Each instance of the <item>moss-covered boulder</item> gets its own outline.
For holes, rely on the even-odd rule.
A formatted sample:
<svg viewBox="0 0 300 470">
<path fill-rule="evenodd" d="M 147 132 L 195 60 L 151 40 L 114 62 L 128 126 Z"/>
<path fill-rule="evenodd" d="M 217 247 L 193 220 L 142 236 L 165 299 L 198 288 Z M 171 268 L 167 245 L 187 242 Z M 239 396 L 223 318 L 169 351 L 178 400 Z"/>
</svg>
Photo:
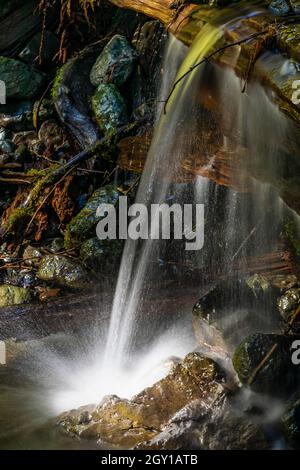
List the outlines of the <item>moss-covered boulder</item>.
<svg viewBox="0 0 300 470">
<path fill-rule="evenodd" d="M 233 356 L 233 365 L 242 384 L 248 385 L 255 391 L 276 396 L 284 396 L 293 393 L 296 389 L 299 378 L 297 377 L 298 369 L 292 362 L 292 338 L 281 335 L 256 333 L 243 340 L 241 344 L 237 347 Z"/>
<path fill-rule="evenodd" d="M 123 245 L 122 241 L 118 240 L 100 240 L 96 237 L 83 241 L 80 252 L 80 257 L 83 262 L 89 267 L 94 268 L 105 268 L 109 266 L 111 268 L 120 258 L 122 253 Z"/>
<path fill-rule="evenodd" d="M 281 424 L 283 433 L 288 443 L 292 448 L 300 450 L 300 398 L 290 405 L 283 415 L 281 419 Z"/>
<path fill-rule="evenodd" d="M 91 439 L 102 443 L 129 448 L 154 437 L 168 422 L 176 412 L 200 397 L 207 406 L 223 393 L 223 389 L 219 382 L 223 377 L 217 365 L 210 359 L 204 357 L 197 353 L 190 353 L 181 363 L 176 365 L 166 377 L 129 400 L 125 400 L 114 396 L 104 399 L 100 405 L 92 407 L 84 407 L 76 411 L 71 411 L 60 416 L 59 423 L 68 434 L 73 434 L 85 439 Z"/>
<path fill-rule="evenodd" d="M 92 108 L 100 130 L 105 134 L 113 133 L 116 128 L 126 124 L 128 119 L 125 101 L 115 85 L 111 84 L 100 84 L 98 87 L 96 92 L 92 99 Z"/>
<path fill-rule="evenodd" d="M 119 87 L 125 83 L 131 74 L 133 70 L 137 57 L 137 53 L 130 45 L 125 37 L 120 35 L 115 35 L 104 48 L 91 70 L 90 77 L 91 83 L 96 86 L 105 83 L 112 83 Z"/>
<path fill-rule="evenodd" d="M 86 287 L 88 284 L 88 275 L 84 267 L 79 262 L 61 255 L 46 255 L 40 260 L 37 276 L 40 280 L 46 281 L 65 287 L 78 289 Z"/>
<path fill-rule="evenodd" d="M 38 94 L 44 81 L 44 76 L 25 64 L 17 60 L 1 56 L 0 57 L 0 74 L 1 80 L 5 82 L 6 86 L 6 95 L 9 100 L 11 98 L 16 99 L 32 99 Z"/>
<path fill-rule="evenodd" d="M 96 210 L 102 204 L 111 204 L 115 206 L 117 204 L 119 197 L 119 193 L 113 185 L 107 185 L 107 186 L 97 189 L 92 195 L 84 207 L 79 213 L 78 215 L 73 218 L 67 227 L 65 235 L 65 244 L 66 248 L 73 246 L 95 235 L 96 233 L 96 225 L 105 215 Z"/>
<path fill-rule="evenodd" d="M 0 307 L 5 307 L 22 304 L 30 302 L 31 298 L 31 293 L 28 289 L 10 285 L 0 285 Z"/>
<path fill-rule="evenodd" d="M 270 281 L 263 276 L 255 274 L 246 279 L 234 278 L 222 281 L 208 288 L 194 306 L 193 311 L 193 326 L 199 346 L 205 343 L 211 346 L 221 348 L 231 354 L 244 337 L 252 333 L 263 332 L 280 331 L 282 323 L 280 316 L 276 311 L 276 302 L 278 297 L 291 282 L 296 280 L 288 276 L 275 277 Z"/>
</svg>

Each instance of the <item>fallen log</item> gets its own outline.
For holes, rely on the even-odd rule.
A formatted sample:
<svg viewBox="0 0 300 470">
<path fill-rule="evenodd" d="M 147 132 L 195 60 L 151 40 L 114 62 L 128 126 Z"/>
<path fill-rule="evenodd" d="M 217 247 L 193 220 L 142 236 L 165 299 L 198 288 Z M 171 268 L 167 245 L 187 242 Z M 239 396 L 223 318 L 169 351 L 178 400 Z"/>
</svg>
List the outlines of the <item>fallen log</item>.
<svg viewBox="0 0 300 470">
<path fill-rule="evenodd" d="M 262 82 L 264 86 L 273 92 L 273 98 L 280 108 L 284 112 L 300 126 L 300 105 L 293 102 L 293 93 L 292 82 L 300 78 L 300 73 L 291 72 L 282 77 L 280 69 L 286 62 L 286 52 L 293 60 L 298 60 L 300 56 L 299 48 L 300 38 L 300 27 L 296 28 L 294 22 L 291 26 L 294 40 L 290 41 L 289 26 L 284 19 L 276 17 L 266 10 L 261 8 L 261 15 L 244 19 L 237 22 L 235 26 L 225 27 L 221 45 L 225 43 L 235 43 L 268 29 L 272 24 L 274 28 L 274 40 L 278 49 L 276 53 L 277 62 L 272 65 L 264 61 L 253 67 L 253 75 Z M 206 24 L 225 23 L 232 17 L 233 7 L 224 8 L 220 15 L 220 10 L 206 5 L 202 6 L 191 4 L 186 4 L 178 10 L 172 9 L 173 0 L 109 0 L 119 7 L 134 10 L 145 14 L 162 22 L 170 32 L 186 45 L 190 45 Z M 251 63 L 252 53 L 256 46 L 258 39 L 253 39 L 240 45 L 224 51 L 212 59 L 221 65 L 233 68 L 237 74 L 243 78 L 247 78 L 247 71 Z M 252 7 L 247 1 L 248 5 L 234 7 L 241 9 L 241 16 Z M 268 2 L 260 2 L 262 8 Z M 253 9 L 257 7 L 258 2 L 254 2 Z M 262 48 L 259 53 L 263 52 Z"/>
</svg>

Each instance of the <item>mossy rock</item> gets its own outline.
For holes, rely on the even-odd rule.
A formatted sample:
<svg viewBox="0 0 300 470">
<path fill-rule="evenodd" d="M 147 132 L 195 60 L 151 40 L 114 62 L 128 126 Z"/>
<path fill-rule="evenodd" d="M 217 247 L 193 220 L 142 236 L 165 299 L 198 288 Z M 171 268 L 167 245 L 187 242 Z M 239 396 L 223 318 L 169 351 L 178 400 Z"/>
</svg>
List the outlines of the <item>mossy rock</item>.
<svg viewBox="0 0 300 470">
<path fill-rule="evenodd" d="M 10 285 L 5 284 L 0 286 L 0 307 L 2 308 L 15 305 L 18 305 L 30 302 L 31 298 L 31 293 L 28 289 Z"/>
<path fill-rule="evenodd" d="M 122 254 L 123 244 L 121 240 L 100 240 L 96 237 L 83 241 L 80 252 L 80 257 L 83 262 L 89 267 L 94 268 L 100 268 L 104 269 L 108 267 L 112 267 L 114 265 L 119 261 Z"/>
<path fill-rule="evenodd" d="M 92 99 L 92 108 L 99 128 L 105 135 L 110 134 L 114 135 L 115 129 L 127 123 L 128 119 L 125 101 L 115 85 L 111 84 L 100 84 L 98 87 L 96 92 Z"/>
<path fill-rule="evenodd" d="M 123 85 L 126 82 L 133 71 L 135 63 L 137 59 L 137 53 L 130 45 L 125 37 L 120 35 L 115 35 L 104 48 L 91 70 L 90 77 L 91 83 L 96 86 L 105 83 L 112 83 L 119 87 Z"/>
<path fill-rule="evenodd" d="M 88 279 L 88 275 L 84 267 L 78 261 L 59 255 L 47 255 L 42 258 L 39 264 L 39 268 L 37 273 L 37 277 L 42 280 L 54 283 L 64 287 L 78 289 L 85 288 L 89 284 Z"/>
<path fill-rule="evenodd" d="M 278 299 L 277 303 L 278 309 L 283 319 L 287 323 L 293 322 L 292 327 L 293 331 L 300 331 L 300 320 L 299 318 L 294 321 L 293 318 L 296 312 L 300 305 L 300 288 L 296 287 L 288 290 Z"/>
<path fill-rule="evenodd" d="M 38 94 L 44 81 L 44 76 L 30 67 L 23 63 L 14 59 L 0 56 L 0 74 L 1 80 L 5 82 L 6 86 L 6 95 L 8 99 L 32 99 Z"/>
<path fill-rule="evenodd" d="M 293 339 L 281 335 L 256 333 L 246 338 L 236 349 L 232 360 L 234 368 L 242 384 L 248 385 L 255 391 L 276 396 L 284 396 L 293 393 L 297 387 L 297 368 L 292 362 L 292 345 Z M 277 345 L 272 354 L 269 352 Z M 268 359 L 265 358 L 269 355 Z"/>
<path fill-rule="evenodd" d="M 97 189 L 89 199 L 87 203 L 77 216 L 73 218 L 67 227 L 65 235 L 65 247 L 69 248 L 91 237 L 96 234 L 96 224 L 105 216 L 96 212 L 100 204 L 111 204 L 116 205 L 119 198 L 119 193 L 113 185 L 107 185 L 107 186 Z"/>
</svg>

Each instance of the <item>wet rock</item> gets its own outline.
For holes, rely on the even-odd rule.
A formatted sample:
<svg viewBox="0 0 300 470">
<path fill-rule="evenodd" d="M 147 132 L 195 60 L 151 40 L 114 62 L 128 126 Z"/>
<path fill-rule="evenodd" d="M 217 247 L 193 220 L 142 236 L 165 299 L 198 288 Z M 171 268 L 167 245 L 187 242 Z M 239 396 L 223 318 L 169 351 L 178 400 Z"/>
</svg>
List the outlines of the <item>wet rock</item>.
<svg viewBox="0 0 300 470">
<path fill-rule="evenodd" d="M 41 280 L 55 283 L 65 287 L 78 289 L 86 287 L 88 284 L 88 276 L 86 271 L 80 263 L 69 258 L 59 255 L 45 255 L 40 262 L 37 277 Z"/>
<path fill-rule="evenodd" d="M 169 421 L 180 409 L 197 399 L 201 399 L 208 406 L 223 393 L 223 387 L 217 382 L 223 378 L 217 365 L 211 360 L 196 353 L 191 353 L 179 364 L 175 365 L 171 373 L 155 384 L 129 400 L 123 400 L 115 396 L 107 397 L 98 406 L 82 408 L 78 410 L 63 414 L 59 419 L 59 423 L 68 433 L 77 435 L 85 439 L 98 440 L 102 443 L 130 448 L 142 442 L 151 440 Z M 88 411 L 92 419 L 88 425 L 80 424 L 82 411 Z"/>
<path fill-rule="evenodd" d="M 295 331 L 300 330 L 300 316 L 294 320 L 297 310 L 300 306 L 300 288 L 291 288 L 285 292 L 285 294 L 280 297 L 277 302 L 278 309 L 282 317 L 287 324 L 293 322 L 292 329 Z"/>
<path fill-rule="evenodd" d="M 73 246 L 83 240 L 87 239 L 91 236 L 95 235 L 96 224 L 105 216 L 96 212 L 100 204 L 113 204 L 115 207 L 119 198 L 119 193 L 112 184 L 101 188 L 97 189 L 92 195 L 82 210 L 71 221 L 66 230 L 65 237 L 65 244 L 66 248 Z"/>
<path fill-rule="evenodd" d="M 22 270 L 12 270 L 8 269 L 8 274 L 6 278 L 6 282 L 12 285 L 25 288 L 33 287 L 38 284 L 36 283 L 38 282 L 34 273 L 27 270 L 26 269 Z"/>
<path fill-rule="evenodd" d="M 104 269 L 107 265 L 111 267 L 113 265 L 118 262 L 122 254 L 123 245 L 122 241 L 118 240 L 100 240 L 96 237 L 84 241 L 81 247 L 80 253 L 80 257 L 83 262 L 88 266 L 94 268 L 100 267 Z"/>
<path fill-rule="evenodd" d="M 56 35 L 50 31 L 45 30 L 43 34 L 43 44 L 41 56 L 41 64 L 50 64 L 55 54 L 59 48 L 59 43 L 58 39 Z M 42 33 L 38 33 L 32 38 L 30 40 L 23 50 L 20 52 L 19 57 L 22 61 L 33 63 L 39 60 L 40 47 L 42 38 Z"/>
<path fill-rule="evenodd" d="M 132 73 L 137 57 L 137 53 L 130 45 L 125 37 L 120 35 L 115 35 L 104 48 L 91 70 L 90 77 L 91 83 L 96 86 L 105 83 L 111 83 L 119 87 L 124 84 Z"/>
<path fill-rule="evenodd" d="M 114 132 L 116 128 L 126 124 L 127 122 L 127 113 L 125 101 L 115 85 L 111 84 L 103 84 L 99 85 L 95 94 L 92 99 L 92 106 L 94 114 L 100 130 L 105 134 L 112 133 Z"/>
<path fill-rule="evenodd" d="M 43 83 L 44 79 L 43 75 L 29 67 L 25 64 L 17 60 L 1 56 L 0 57 L 0 73 L 1 79 L 5 82 L 7 98 L 12 99 L 27 100 L 35 97 L 39 92 Z"/>
<path fill-rule="evenodd" d="M 37 267 L 39 264 L 42 257 L 43 256 L 41 250 L 36 247 L 29 245 L 25 248 L 23 255 L 23 259 L 25 264 L 29 266 L 33 266 Z"/>
<path fill-rule="evenodd" d="M 0 307 L 7 307 L 9 306 L 22 304 L 30 302 L 31 298 L 31 294 L 29 290 L 27 289 L 10 285 L 0 285 Z"/>
<path fill-rule="evenodd" d="M 300 398 L 291 404 L 283 415 L 281 419 L 282 430 L 285 438 L 290 446 L 295 449 L 300 449 Z"/>
<path fill-rule="evenodd" d="M 193 309 L 193 324 L 198 344 L 201 345 L 205 343 L 211 346 L 217 347 L 231 353 L 244 337 L 252 333 L 261 332 L 281 331 L 282 323 L 279 316 L 276 312 L 276 303 L 278 295 L 282 292 L 281 287 L 291 282 L 290 278 L 277 278 L 273 281 L 268 280 L 264 277 L 256 274 L 246 279 L 232 279 L 220 282 L 208 289 L 195 305 Z"/>
<path fill-rule="evenodd" d="M 290 9 L 289 3 L 285 0 L 274 0 L 270 3 L 269 7 L 270 11 L 275 14 L 280 16 L 289 13 Z"/>
<path fill-rule="evenodd" d="M 282 335 L 256 333 L 250 336 L 243 341 L 235 351 L 233 358 L 233 365 L 242 384 L 251 386 L 254 391 L 267 394 L 274 396 L 284 396 L 292 393 L 296 390 L 297 384 L 297 375 L 298 369 L 292 362 L 292 345 L 293 339 Z"/>
<path fill-rule="evenodd" d="M 147 450 L 184 450 L 188 449 L 193 450 L 240 450 L 269 449 L 270 445 L 267 440 L 260 426 L 249 419 L 248 417 L 237 411 L 228 398 L 222 397 L 223 398 L 211 406 L 207 406 L 203 400 L 196 400 L 186 406 L 176 413 L 163 430 L 163 431 L 147 442 L 142 443 L 136 448 Z"/>
<path fill-rule="evenodd" d="M 21 101 L 23 102 L 11 103 L 1 107 L 0 118 L 0 126 L 2 126 L 16 132 L 33 129 L 32 116 L 32 111 L 33 105 L 31 101 Z"/>
</svg>

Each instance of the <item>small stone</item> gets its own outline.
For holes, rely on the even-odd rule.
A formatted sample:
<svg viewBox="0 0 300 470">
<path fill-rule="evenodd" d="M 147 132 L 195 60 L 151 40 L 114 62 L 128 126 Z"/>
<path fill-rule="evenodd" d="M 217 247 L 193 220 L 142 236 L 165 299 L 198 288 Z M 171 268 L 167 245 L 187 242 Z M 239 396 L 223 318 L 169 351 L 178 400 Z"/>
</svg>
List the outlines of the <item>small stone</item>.
<svg viewBox="0 0 300 470">
<path fill-rule="evenodd" d="M 286 322 L 290 322 L 293 316 L 297 309 L 300 305 L 300 288 L 293 288 L 286 291 L 285 294 L 280 297 L 277 302 L 278 309 L 282 317 Z"/>
<path fill-rule="evenodd" d="M 285 15 L 290 12 L 290 7 L 287 1 L 285 0 L 274 0 L 270 3 L 269 7 L 270 11 L 276 15 L 283 16 L 281 15 Z"/>
<path fill-rule="evenodd" d="M 132 73 L 137 57 L 137 53 L 130 45 L 125 37 L 120 35 L 115 35 L 104 48 L 93 67 L 90 74 L 91 83 L 96 86 L 105 83 L 112 83 L 119 87 L 124 84 Z"/>
<path fill-rule="evenodd" d="M 39 249 L 33 246 L 29 245 L 25 248 L 23 255 L 23 260 L 25 264 L 29 266 L 33 266 L 37 267 L 38 266 L 43 255 Z"/>
<path fill-rule="evenodd" d="M 52 282 L 65 287 L 79 289 L 87 287 L 88 283 L 88 276 L 86 270 L 80 263 L 75 261 L 72 259 L 59 255 L 46 255 L 41 260 L 37 274 L 37 277 L 42 280 Z"/>
</svg>

